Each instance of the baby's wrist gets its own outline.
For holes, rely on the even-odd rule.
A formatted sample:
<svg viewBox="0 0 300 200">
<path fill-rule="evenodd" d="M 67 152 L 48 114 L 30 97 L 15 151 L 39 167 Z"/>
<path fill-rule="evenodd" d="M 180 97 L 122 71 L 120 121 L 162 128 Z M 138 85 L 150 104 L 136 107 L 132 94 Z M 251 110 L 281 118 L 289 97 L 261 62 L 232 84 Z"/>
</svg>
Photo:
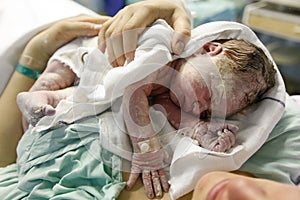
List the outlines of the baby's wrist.
<svg viewBox="0 0 300 200">
<path fill-rule="evenodd" d="M 142 139 L 132 138 L 131 139 L 133 147 L 135 153 L 146 153 L 153 152 L 157 151 L 161 149 L 161 145 L 159 140 L 158 138 L 154 136 L 154 137 Z"/>
</svg>

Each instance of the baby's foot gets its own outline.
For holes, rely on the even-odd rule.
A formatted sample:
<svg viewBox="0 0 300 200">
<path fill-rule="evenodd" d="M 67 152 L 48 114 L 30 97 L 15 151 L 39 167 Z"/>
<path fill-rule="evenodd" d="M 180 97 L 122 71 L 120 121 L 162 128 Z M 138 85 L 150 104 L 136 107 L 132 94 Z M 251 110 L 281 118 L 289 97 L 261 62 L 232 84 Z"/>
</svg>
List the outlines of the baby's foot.
<svg viewBox="0 0 300 200">
<path fill-rule="evenodd" d="M 220 123 L 202 122 L 198 122 L 193 128 L 190 133 L 191 137 L 197 141 L 200 146 L 207 149 L 218 152 L 225 152 L 225 151 L 230 149 L 235 143 L 236 138 L 235 133 L 237 132 L 238 128 L 238 127 L 232 124 Z"/>
<path fill-rule="evenodd" d="M 28 122 L 34 126 L 35 126 L 38 121 L 43 117 L 46 116 L 50 116 L 55 114 L 55 107 L 57 104 L 56 98 L 52 91 L 37 91 L 33 92 L 22 92 L 17 95 L 17 103 L 21 111 L 27 122 Z"/>
<path fill-rule="evenodd" d="M 39 120 L 45 116 L 49 116 L 54 115 L 56 111 L 55 109 L 58 103 L 63 99 L 64 99 L 69 96 L 72 92 L 74 88 L 70 87 L 62 90 L 52 91 L 40 91 L 26 92 L 22 92 L 17 95 L 17 103 L 26 121 L 34 126 L 36 125 Z M 26 131 L 26 124 L 24 127 Z"/>
<path fill-rule="evenodd" d="M 70 67 L 58 61 L 53 61 L 47 66 L 45 70 L 40 76 L 31 88 L 30 91 L 47 90 L 57 90 L 65 88 L 71 86 L 74 82 L 76 75 L 70 68 Z"/>
</svg>

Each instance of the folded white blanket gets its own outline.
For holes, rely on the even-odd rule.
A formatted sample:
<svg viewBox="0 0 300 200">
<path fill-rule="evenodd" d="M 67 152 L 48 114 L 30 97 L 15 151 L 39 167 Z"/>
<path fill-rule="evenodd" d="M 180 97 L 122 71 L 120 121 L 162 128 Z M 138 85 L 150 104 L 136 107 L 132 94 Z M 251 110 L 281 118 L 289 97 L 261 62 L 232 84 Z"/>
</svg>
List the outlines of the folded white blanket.
<svg viewBox="0 0 300 200">
<path fill-rule="evenodd" d="M 62 123 L 70 123 L 88 116 L 98 115 L 111 107 L 113 111 L 100 115 L 101 137 L 102 145 L 117 154 L 127 159 L 131 158 L 131 150 L 130 143 L 127 137 L 118 105 L 120 105 L 119 99 L 122 95 L 125 87 L 136 81 L 140 80 L 161 67 L 178 57 L 172 55 L 170 48 L 170 39 L 173 31 L 163 20 L 158 20 L 152 27 L 146 30 L 139 40 L 135 60 L 123 67 L 111 68 L 106 55 L 101 53 L 97 48 L 87 48 L 83 47 L 78 49 L 66 46 L 52 58 L 59 59 L 69 64 L 80 77 L 80 83 L 73 96 L 59 103 L 56 116 L 43 118 L 36 126 L 35 131 L 41 131 L 58 125 Z M 210 171 L 219 170 L 229 171 L 238 169 L 266 140 L 269 134 L 283 113 L 285 100 L 285 87 L 279 72 L 277 74 L 276 85 L 265 94 L 263 100 L 247 109 L 243 115 L 239 114 L 235 115 L 230 119 L 239 124 L 240 129 L 237 136 L 237 144 L 232 150 L 226 153 L 219 153 L 208 151 L 194 144 L 190 138 L 181 138 L 175 141 L 175 149 L 170 171 L 170 181 L 171 185 L 170 192 L 171 198 L 175 199 L 191 191 L 201 176 Z M 241 24 L 233 22 L 213 22 L 199 26 L 192 31 L 192 38 L 185 50 L 179 57 L 185 58 L 192 54 L 208 41 L 232 38 L 246 40 L 260 47 L 273 62 L 268 51 L 253 32 L 247 27 Z M 164 123 L 157 126 L 157 130 L 166 134 L 169 139 L 170 133 L 175 134 L 174 129 L 170 128 L 166 120 L 156 120 Z M 83 65 L 80 55 L 88 52 L 87 61 Z M 171 143 L 174 148 L 174 141 L 167 140 L 166 144 Z M 76 55 L 73 59 L 69 59 L 71 54 Z M 76 41 L 80 47 L 83 41 Z"/>
</svg>

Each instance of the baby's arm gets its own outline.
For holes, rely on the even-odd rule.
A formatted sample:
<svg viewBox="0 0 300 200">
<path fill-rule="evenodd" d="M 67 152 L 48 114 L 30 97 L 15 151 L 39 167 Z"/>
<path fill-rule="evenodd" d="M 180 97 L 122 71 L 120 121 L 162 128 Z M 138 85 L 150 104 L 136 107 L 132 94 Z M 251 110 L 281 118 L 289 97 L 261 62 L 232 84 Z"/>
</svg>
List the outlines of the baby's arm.
<svg viewBox="0 0 300 200">
<path fill-rule="evenodd" d="M 125 123 L 132 143 L 133 149 L 131 172 L 129 179 L 127 182 L 127 188 L 132 188 L 141 172 L 142 176 L 143 182 L 148 198 L 161 197 L 163 192 L 167 192 L 169 188 L 168 179 L 163 165 L 164 157 L 164 152 L 159 141 L 156 137 L 150 121 L 149 112 L 149 106 L 148 97 L 152 90 L 152 85 L 149 84 L 141 86 L 137 86 L 138 83 L 126 88 L 123 98 L 123 107 Z"/>
<path fill-rule="evenodd" d="M 32 93 L 33 97 L 30 97 L 30 95 L 25 93 L 21 94 L 19 98 L 20 98 L 18 105 L 23 115 L 22 119 L 23 131 L 27 130 L 29 124 L 35 125 L 43 116 L 52 115 L 55 113 L 55 108 L 58 103 L 53 103 L 49 105 L 46 105 L 48 98 L 50 103 L 54 99 L 50 96 L 55 95 L 50 92 L 47 93 L 43 92 L 41 93 Z M 76 74 L 72 71 L 70 67 L 64 64 L 59 61 L 55 60 L 47 65 L 46 69 L 44 71 L 30 89 L 29 92 L 45 90 L 46 91 L 51 91 L 58 90 L 66 88 L 70 86 L 75 82 Z M 28 98 L 32 99 L 31 100 L 30 104 L 28 99 L 25 107 L 24 101 Z"/>
<path fill-rule="evenodd" d="M 194 116 L 181 110 L 178 106 L 173 103 L 169 96 L 169 93 L 165 93 L 156 97 L 154 103 L 156 104 L 155 108 L 165 113 L 168 120 L 174 128 L 179 129 L 188 127 L 190 129 L 185 129 L 184 135 L 186 135 L 194 139 L 198 142 L 201 147 L 214 151 L 220 152 L 224 152 L 232 147 L 235 143 L 235 134 L 239 128 L 232 124 L 226 122 L 208 121 L 201 120 Z"/>
</svg>

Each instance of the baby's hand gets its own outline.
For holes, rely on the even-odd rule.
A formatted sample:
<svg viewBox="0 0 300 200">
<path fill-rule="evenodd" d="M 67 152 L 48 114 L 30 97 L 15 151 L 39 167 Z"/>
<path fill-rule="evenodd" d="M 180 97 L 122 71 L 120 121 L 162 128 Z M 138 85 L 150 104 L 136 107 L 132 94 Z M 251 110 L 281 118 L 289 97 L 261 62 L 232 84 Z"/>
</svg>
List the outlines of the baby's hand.
<svg viewBox="0 0 300 200">
<path fill-rule="evenodd" d="M 198 142 L 200 146 L 207 149 L 218 152 L 225 152 L 225 151 L 230 149 L 235 143 L 236 137 L 235 135 L 239 128 L 235 125 L 227 123 L 215 122 L 207 122 L 199 121 L 193 128 L 189 134 L 190 136 Z"/>
<path fill-rule="evenodd" d="M 151 138 L 151 139 L 143 141 L 136 143 L 134 141 L 133 146 L 134 152 L 132 158 L 132 162 L 131 171 L 129 179 L 126 184 L 127 184 L 127 189 L 131 189 L 134 185 L 136 181 L 140 174 L 142 174 L 142 179 L 147 197 L 152 199 L 153 198 L 162 197 L 164 192 L 167 192 L 169 188 L 168 178 L 164 168 L 164 161 L 165 153 L 163 149 L 158 142 L 157 138 Z"/>
</svg>

